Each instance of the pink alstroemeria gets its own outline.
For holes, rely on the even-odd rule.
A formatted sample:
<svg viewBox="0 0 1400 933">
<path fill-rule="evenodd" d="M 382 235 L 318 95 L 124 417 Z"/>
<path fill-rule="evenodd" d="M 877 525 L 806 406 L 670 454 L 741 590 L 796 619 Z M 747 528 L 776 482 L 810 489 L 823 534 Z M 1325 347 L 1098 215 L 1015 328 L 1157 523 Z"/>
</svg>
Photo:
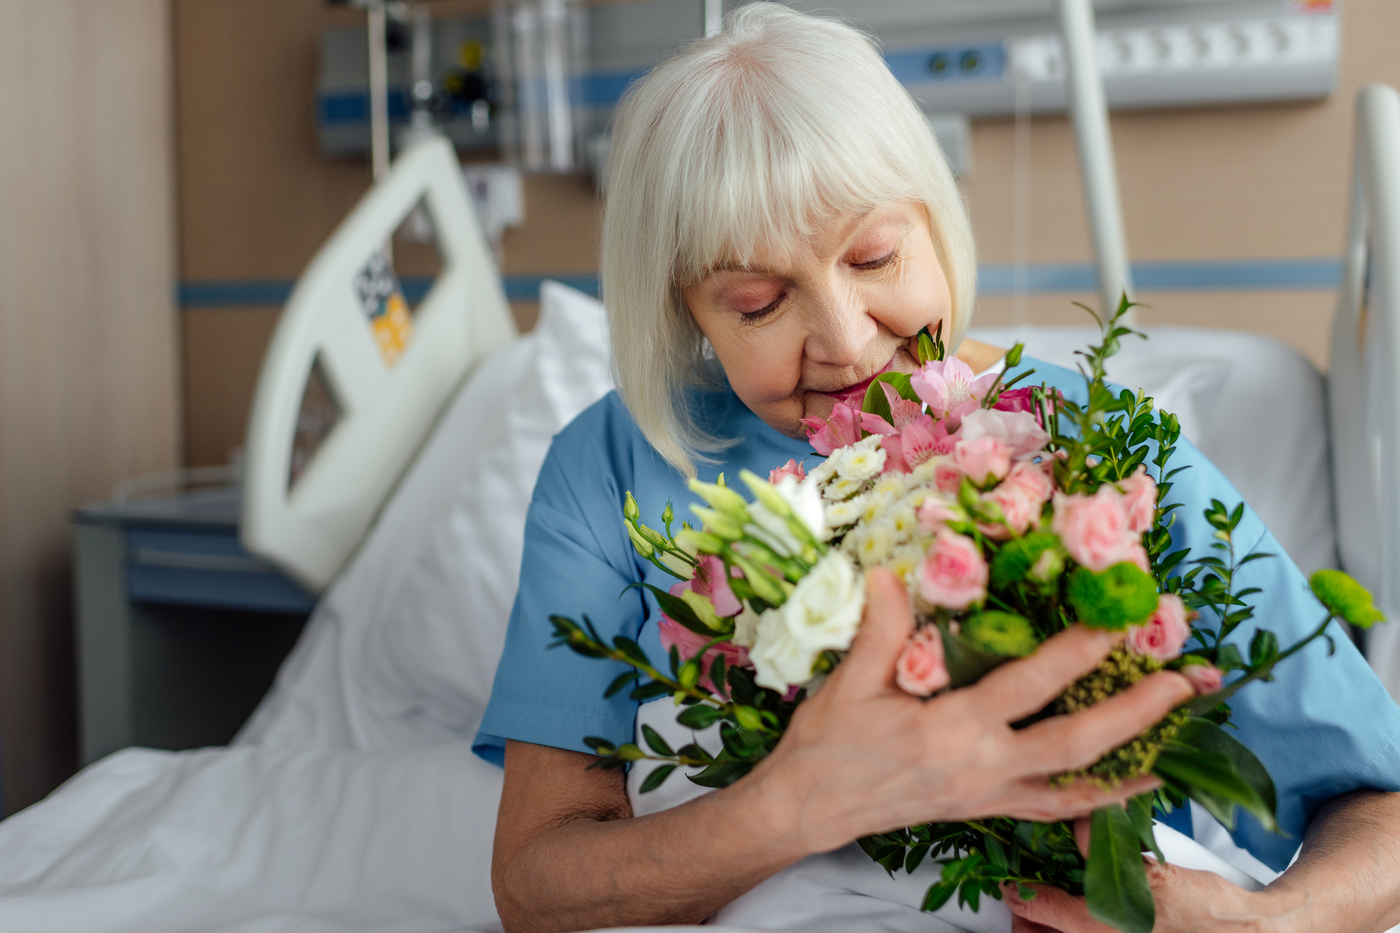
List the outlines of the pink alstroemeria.
<svg viewBox="0 0 1400 933">
<path fill-rule="evenodd" d="M 862 437 L 859 414 L 855 409 L 843 402 L 839 402 L 834 405 L 831 416 L 827 419 L 813 418 L 803 418 L 800 422 L 808 429 L 810 445 L 821 455 L 828 456 L 837 449 L 856 443 Z"/>
<path fill-rule="evenodd" d="M 714 606 L 716 615 L 722 618 L 735 615 L 741 611 L 743 606 L 734 594 L 729 584 L 724 563 L 719 557 L 712 555 L 701 555 L 690 583 L 690 588 L 698 594 L 709 598 Z"/>
<path fill-rule="evenodd" d="M 967 364 L 954 357 L 944 361 L 929 361 L 911 376 L 911 386 L 922 401 L 928 405 L 930 414 L 937 419 L 949 419 L 955 426 L 965 414 L 977 409 L 982 399 L 996 382 L 997 374 L 992 372 L 977 378 Z"/>
<path fill-rule="evenodd" d="M 776 485 L 785 477 L 790 476 L 801 482 L 806 479 L 805 468 L 794 459 L 790 459 L 787 463 L 777 469 L 769 471 L 769 483 Z"/>
<path fill-rule="evenodd" d="M 922 407 L 919 403 L 904 398 L 891 386 L 886 382 L 881 382 L 880 385 L 885 395 L 891 411 L 892 421 L 887 421 L 881 416 L 871 413 L 861 412 L 861 425 L 867 433 L 888 436 L 899 434 L 909 424 L 922 416 Z"/>
<path fill-rule="evenodd" d="M 673 646 L 684 661 L 698 656 L 710 639 L 687 628 L 664 614 L 657 627 L 663 649 L 668 653 Z M 714 691 L 715 687 L 708 676 L 716 656 L 724 656 L 727 666 L 752 668 L 746 648 L 723 640 L 705 652 L 700 664 L 702 676 L 699 682 L 707 689 Z"/>
<path fill-rule="evenodd" d="M 887 455 L 884 472 L 896 472 L 908 473 L 934 456 L 950 452 L 956 442 L 956 437 L 949 435 L 943 422 L 934 422 L 929 415 L 921 415 L 905 425 L 898 434 L 885 437 L 881 443 Z"/>
</svg>

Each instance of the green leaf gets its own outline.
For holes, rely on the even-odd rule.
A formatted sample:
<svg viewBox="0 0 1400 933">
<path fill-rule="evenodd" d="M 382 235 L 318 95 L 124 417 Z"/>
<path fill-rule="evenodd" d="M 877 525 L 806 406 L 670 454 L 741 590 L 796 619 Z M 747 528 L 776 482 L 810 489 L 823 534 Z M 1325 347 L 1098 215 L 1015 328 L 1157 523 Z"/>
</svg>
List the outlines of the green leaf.
<svg viewBox="0 0 1400 933">
<path fill-rule="evenodd" d="M 936 911 L 948 902 L 957 889 L 956 883 L 946 882 L 939 882 L 932 885 L 927 889 L 925 897 L 920 909 L 926 912 Z"/>
<path fill-rule="evenodd" d="M 644 780 L 640 787 L 640 793 L 647 793 L 660 787 L 669 776 L 675 769 L 677 765 L 663 765 L 653 770 Z"/>
<path fill-rule="evenodd" d="M 1219 726 L 1206 720 L 1193 718 L 1186 723 L 1172 740 L 1173 743 L 1219 754 L 1229 759 L 1239 777 L 1252 788 L 1271 816 L 1270 820 L 1262 822 L 1271 827 L 1274 822 L 1272 815 L 1276 813 L 1277 803 L 1275 786 L 1265 766 L 1250 750 Z"/>
<path fill-rule="evenodd" d="M 1265 629 L 1258 629 L 1250 643 L 1250 666 L 1258 666 L 1276 660 L 1279 653 L 1278 639 L 1274 633 Z"/>
<path fill-rule="evenodd" d="M 1085 896 L 1090 915 L 1124 933 L 1151 933 L 1155 920 L 1155 909 L 1142 858 L 1138 834 L 1122 805 L 1113 804 L 1094 811 L 1091 818 L 1091 841 L 1084 881 Z"/>
<path fill-rule="evenodd" d="M 741 761 L 726 761 L 714 763 L 696 774 L 687 776 L 691 782 L 703 787 L 720 788 L 728 786 L 746 775 L 753 767 L 753 763 Z"/>
<path fill-rule="evenodd" d="M 1152 810 L 1154 793 L 1150 792 L 1129 799 L 1127 807 L 1128 814 L 1138 835 L 1142 848 L 1152 851 L 1160 863 L 1166 863 L 1166 859 L 1157 843 L 1153 830 L 1153 815 Z"/>
<path fill-rule="evenodd" d="M 869 385 L 861 406 L 861 411 L 877 415 L 893 426 L 893 417 L 889 401 L 880 385 L 889 384 L 903 398 L 916 402 L 921 401 L 912 388 L 910 376 L 904 373 L 890 372 L 877 375 Z"/>
<path fill-rule="evenodd" d="M 643 736 L 647 744 L 656 754 L 669 757 L 675 754 L 663 738 L 650 726 L 643 724 L 642 729 Z"/>
<path fill-rule="evenodd" d="M 1171 780 L 1188 791 L 1189 796 L 1197 800 L 1228 828 L 1233 829 L 1235 821 L 1232 806 L 1224 812 L 1219 812 L 1225 804 L 1239 805 L 1255 815 L 1270 832 L 1278 830 L 1274 812 L 1260 793 L 1238 773 L 1232 760 L 1218 752 L 1169 743 L 1161 749 L 1152 773 Z"/>
<path fill-rule="evenodd" d="M 687 603 L 681 599 L 655 586 L 648 584 L 640 584 L 654 594 L 662 613 L 691 631 L 709 638 L 719 634 L 703 623 Z"/>
<path fill-rule="evenodd" d="M 706 729 L 720 719 L 722 715 L 719 709 L 703 704 L 699 704 L 688 708 L 677 716 L 677 722 L 681 725 L 691 729 L 700 730 Z"/>
<path fill-rule="evenodd" d="M 943 623 L 937 623 L 943 645 L 945 665 L 949 673 L 951 686 L 957 688 L 970 685 L 976 682 L 989 671 L 1012 659 L 986 653 L 966 643 L 951 633 Z"/>
</svg>

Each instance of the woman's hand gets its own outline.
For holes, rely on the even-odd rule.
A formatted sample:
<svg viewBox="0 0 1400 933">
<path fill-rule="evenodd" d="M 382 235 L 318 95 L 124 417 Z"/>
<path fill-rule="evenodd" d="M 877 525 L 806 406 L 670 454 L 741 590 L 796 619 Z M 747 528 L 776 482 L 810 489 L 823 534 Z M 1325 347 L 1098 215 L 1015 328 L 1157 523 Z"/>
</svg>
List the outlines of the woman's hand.
<svg viewBox="0 0 1400 933">
<path fill-rule="evenodd" d="M 1279 923 L 1295 912 L 1296 904 L 1286 903 L 1290 898 L 1271 897 L 1268 892 L 1249 892 L 1214 873 L 1181 868 L 1146 857 L 1146 874 L 1152 890 L 1156 916 L 1153 933 L 1262 933 L 1279 929 Z M 1012 933 L 1116 933 L 1115 929 L 1092 918 L 1084 898 L 1073 896 L 1057 888 L 1033 885 L 1036 895 L 1030 901 L 1019 898 L 1015 885 L 1005 885 L 1002 893 L 1014 916 Z M 1089 825 L 1087 819 L 1075 822 L 1075 836 L 1082 854 L 1088 855 Z"/>
<path fill-rule="evenodd" d="M 1052 717 L 1020 731 L 1010 725 L 1044 708 L 1072 681 L 1095 667 L 1118 641 L 1116 636 L 1077 627 L 1046 641 L 1034 656 L 1001 666 L 974 685 L 924 702 L 901 691 L 894 683 L 895 661 L 914 625 L 903 586 L 886 570 L 869 573 L 866 617 L 850 651 L 817 694 L 800 706 L 778 747 L 747 779 L 770 787 L 775 820 L 806 852 L 830 851 L 859 837 L 924 822 L 964 820 L 999 815 L 1042 821 L 1070 819 L 1155 787 L 1155 778 L 1140 778 L 1107 792 L 1085 781 L 1062 789 L 1050 786 L 1048 776 L 1090 764 L 1107 751 L 1141 732 L 1194 693 L 1185 678 L 1167 672 L 1150 676 L 1120 695 L 1075 715 Z"/>
</svg>

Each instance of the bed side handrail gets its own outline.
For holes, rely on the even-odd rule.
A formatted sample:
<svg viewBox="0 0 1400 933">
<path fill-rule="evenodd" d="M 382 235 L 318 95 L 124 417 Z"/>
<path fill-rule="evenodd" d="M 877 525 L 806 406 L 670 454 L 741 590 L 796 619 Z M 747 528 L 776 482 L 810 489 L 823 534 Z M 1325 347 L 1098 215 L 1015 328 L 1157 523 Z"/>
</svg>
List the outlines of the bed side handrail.
<svg viewBox="0 0 1400 933">
<path fill-rule="evenodd" d="M 1358 92 L 1350 214 L 1339 301 L 1332 328 L 1329 379 L 1334 491 L 1337 506 L 1339 550 L 1344 567 L 1374 591 L 1388 615 L 1400 618 L 1400 93 L 1385 85 L 1371 85 Z"/>
<path fill-rule="evenodd" d="M 476 222 L 454 150 L 446 139 L 433 137 L 409 147 L 348 215 L 302 274 L 282 315 L 265 356 L 250 415 L 246 446 L 241 535 L 245 548 L 276 563 L 314 594 L 322 591 L 352 555 L 472 365 L 516 334 L 515 326 L 487 246 Z M 402 293 L 378 307 L 393 309 L 400 324 L 391 327 L 388 313 L 371 317 L 372 296 L 386 293 L 391 281 L 375 261 L 401 222 L 420 204 L 429 214 L 443 266 L 414 312 L 404 340 Z M 337 410 L 335 422 L 304 467 L 293 476 L 293 451 L 303 394 L 313 374 L 327 385 Z"/>
</svg>

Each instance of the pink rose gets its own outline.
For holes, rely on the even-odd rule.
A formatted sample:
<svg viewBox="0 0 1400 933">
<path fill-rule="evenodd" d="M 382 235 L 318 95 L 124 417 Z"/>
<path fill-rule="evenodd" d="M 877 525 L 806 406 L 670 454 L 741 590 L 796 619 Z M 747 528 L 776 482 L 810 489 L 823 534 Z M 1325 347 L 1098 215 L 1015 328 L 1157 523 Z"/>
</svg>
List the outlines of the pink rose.
<svg viewBox="0 0 1400 933">
<path fill-rule="evenodd" d="M 996 540 L 1003 540 L 1013 534 L 1022 535 L 1034 524 L 1039 522 L 1044 500 L 1034 498 L 1011 483 L 1009 478 L 983 497 L 987 501 L 994 503 L 1000 508 L 1004 522 L 1000 524 L 985 523 L 978 525 L 983 533 Z"/>
<path fill-rule="evenodd" d="M 1012 412 L 1028 412 L 1035 414 L 1032 402 L 1032 389 L 1027 387 L 1006 390 L 1001 392 L 993 406 L 996 410 Z"/>
<path fill-rule="evenodd" d="M 1182 667 L 1180 672 L 1190 682 L 1198 696 L 1215 692 L 1223 688 L 1223 674 L 1218 668 L 1208 664 L 1195 664 Z"/>
<path fill-rule="evenodd" d="M 1151 529 L 1156 519 L 1157 485 L 1146 471 L 1146 467 L 1140 465 L 1135 473 L 1117 485 L 1123 494 L 1129 532 L 1140 534 Z"/>
<path fill-rule="evenodd" d="M 1185 607 L 1180 597 L 1173 594 L 1161 594 L 1159 598 L 1157 609 L 1145 623 L 1139 626 L 1129 626 L 1126 643 L 1133 652 L 1164 662 L 1172 660 L 1179 656 L 1190 633 Z"/>
<path fill-rule="evenodd" d="M 956 494 L 965 475 L 951 457 L 942 461 L 935 467 L 934 476 L 934 483 L 937 489 L 946 494 Z"/>
<path fill-rule="evenodd" d="M 698 594 L 709 598 L 714 606 L 716 615 L 722 618 L 735 615 L 743 609 L 742 605 L 733 592 L 728 581 L 725 565 L 719 557 L 712 555 L 700 555 L 690 583 L 691 589 Z"/>
<path fill-rule="evenodd" d="M 944 527 L 947 522 L 959 516 L 958 512 L 945 500 L 940 497 L 930 495 L 922 502 L 917 511 L 917 516 L 923 528 L 928 531 L 935 532 Z"/>
<path fill-rule="evenodd" d="M 786 464 L 777 469 L 770 471 L 769 478 L 770 483 L 775 485 L 788 475 L 800 482 L 806 479 L 805 468 L 794 459 L 790 459 Z"/>
<path fill-rule="evenodd" d="M 917 697 L 927 697 L 951 683 L 945 664 L 941 637 L 935 626 L 928 626 L 912 632 L 896 662 L 896 683 L 905 692 Z"/>
<path fill-rule="evenodd" d="M 1010 451 L 1003 442 L 993 437 L 983 436 L 968 440 L 964 437 L 957 442 L 953 452 L 953 462 L 979 486 L 994 480 L 999 480 L 1006 476 L 1011 466 Z"/>
<path fill-rule="evenodd" d="M 1025 461 L 1021 461 L 1014 464 L 1006 478 L 998 488 L 1010 487 L 1031 501 L 1039 505 L 1049 501 L 1055 491 L 1053 483 L 1041 465 Z"/>
<path fill-rule="evenodd" d="M 1129 545 L 1125 554 L 1124 559 L 1128 562 L 1132 563 L 1145 573 L 1151 574 L 1150 559 L 1145 549 L 1138 540 Z"/>
<path fill-rule="evenodd" d="M 1011 457 L 1018 459 L 1029 458 L 1041 452 L 1050 439 L 1048 434 L 1041 428 L 1032 414 L 1024 411 L 1006 411 L 980 408 L 963 416 L 959 437 L 962 441 L 991 436 L 1002 442 L 1008 449 Z"/>
<path fill-rule="evenodd" d="M 972 539 L 944 528 L 939 531 L 918 570 L 919 592 L 930 603 L 952 609 L 962 609 L 985 598 L 988 578 L 988 567 L 976 544 Z"/>
<path fill-rule="evenodd" d="M 839 402 L 834 405 L 831 416 L 825 420 L 818 418 L 802 418 L 801 422 L 808 431 L 810 443 L 819 454 L 827 457 L 836 449 L 856 443 L 862 437 L 859 412 L 843 402 Z"/>
<path fill-rule="evenodd" d="M 1133 545 L 1141 546 L 1140 538 L 1129 531 L 1122 495 L 1110 485 L 1103 485 L 1093 496 L 1056 493 L 1053 498 L 1054 510 L 1052 529 L 1060 538 L 1070 556 L 1081 565 L 1099 573 L 1115 564 L 1135 556 L 1130 553 Z"/>
</svg>

